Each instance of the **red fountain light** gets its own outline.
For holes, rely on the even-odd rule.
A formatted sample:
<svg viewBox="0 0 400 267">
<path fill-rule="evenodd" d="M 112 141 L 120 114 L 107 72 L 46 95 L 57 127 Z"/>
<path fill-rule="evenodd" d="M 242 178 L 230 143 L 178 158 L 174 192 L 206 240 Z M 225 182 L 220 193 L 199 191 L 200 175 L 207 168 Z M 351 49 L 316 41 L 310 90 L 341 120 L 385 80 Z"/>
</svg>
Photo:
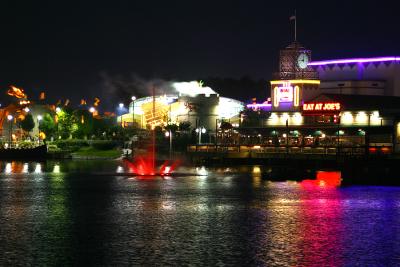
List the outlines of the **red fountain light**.
<svg viewBox="0 0 400 267">
<path fill-rule="evenodd" d="M 127 162 L 130 170 L 135 174 L 143 176 L 153 176 L 160 175 L 162 176 L 169 175 L 178 167 L 179 163 L 179 161 L 174 161 L 172 162 L 168 160 L 164 161 L 162 165 L 157 169 L 153 164 L 154 160 L 153 157 L 148 155 L 149 156 L 144 157 L 140 156 L 135 157 L 134 162 L 128 161 Z"/>
<path fill-rule="evenodd" d="M 329 172 L 325 171 L 318 171 L 316 174 L 316 180 L 312 180 L 308 179 L 307 180 L 303 180 L 300 184 L 305 187 L 317 187 L 315 186 L 322 187 L 337 187 L 341 185 L 341 172 L 339 171 L 333 171 Z"/>
</svg>

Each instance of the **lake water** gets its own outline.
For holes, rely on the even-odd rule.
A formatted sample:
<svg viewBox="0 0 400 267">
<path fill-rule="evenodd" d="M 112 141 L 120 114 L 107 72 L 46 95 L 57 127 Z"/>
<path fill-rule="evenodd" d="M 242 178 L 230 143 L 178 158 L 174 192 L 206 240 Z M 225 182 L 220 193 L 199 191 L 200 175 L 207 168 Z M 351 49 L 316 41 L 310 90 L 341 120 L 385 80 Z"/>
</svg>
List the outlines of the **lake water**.
<svg viewBox="0 0 400 267">
<path fill-rule="evenodd" d="M 295 182 L 272 182 L 261 179 L 259 167 L 223 168 L 182 168 L 178 171 L 202 175 L 145 179 L 118 175 L 117 171 L 125 171 L 123 163 L 118 161 L 68 161 L 42 163 L 0 162 L 0 266 L 54 266 L 77 265 L 98 266 L 139 265 L 248 266 L 400 266 L 400 188 L 364 186 L 335 188 L 305 188 Z"/>
</svg>

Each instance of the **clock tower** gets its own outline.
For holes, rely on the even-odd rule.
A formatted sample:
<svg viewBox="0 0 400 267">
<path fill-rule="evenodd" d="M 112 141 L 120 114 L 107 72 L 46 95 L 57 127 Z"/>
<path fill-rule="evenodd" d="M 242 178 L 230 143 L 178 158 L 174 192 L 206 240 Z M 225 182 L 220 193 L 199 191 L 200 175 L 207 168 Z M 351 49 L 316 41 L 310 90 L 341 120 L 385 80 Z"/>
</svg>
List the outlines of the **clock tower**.
<svg viewBox="0 0 400 267">
<path fill-rule="evenodd" d="M 306 65 L 311 61 L 311 50 L 309 50 L 304 47 L 299 43 L 295 41 L 284 49 L 280 51 L 279 66 L 279 73 L 274 78 L 285 80 L 290 79 L 318 79 L 317 72 L 311 67 Z"/>
<path fill-rule="evenodd" d="M 279 72 L 273 75 L 274 79 L 270 82 L 271 88 L 272 110 L 277 111 L 300 111 L 303 102 L 311 99 L 315 97 L 320 93 L 319 86 L 318 73 L 310 66 L 307 65 L 311 60 L 311 51 L 302 46 L 299 42 L 295 41 L 284 49 L 280 50 L 279 67 Z"/>
</svg>

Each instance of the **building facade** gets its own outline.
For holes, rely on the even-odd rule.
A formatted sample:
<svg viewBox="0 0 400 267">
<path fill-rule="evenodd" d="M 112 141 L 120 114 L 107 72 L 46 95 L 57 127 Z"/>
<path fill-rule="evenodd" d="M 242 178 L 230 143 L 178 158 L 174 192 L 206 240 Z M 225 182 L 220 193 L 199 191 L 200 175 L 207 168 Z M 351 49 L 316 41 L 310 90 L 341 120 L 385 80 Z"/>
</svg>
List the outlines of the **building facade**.
<svg viewBox="0 0 400 267">
<path fill-rule="evenodd" d="M 133 100 L 130 104 L 129 108 L 129 112 L 118 117 L 118 122 L 124 127 L 131 126 L 133 122 L 136 127 L 145 128 L 152 128 L 156 126 L 165 126 L 169 124 L 178 124 L 184 122 L 189 122 L 192 128 L 203 128 L 214 131 L 221 121 L 228 121 L 235 125 L 239 123 L 239 115 L 245 106 L 242 102 L 221 96 L 209 87 L 203 87 L 199 82 L 185 82 L 173 84 L 176 94 L 149 96 Z"/>
<path fill-rule="evenodd" d="M 240 134 L 236 142 L 242 144 L 256 145 L 258 149 L 265 149 L 269 147 L 285 147 L 286 152 L 302 150 L 306 147 L 318 147 L 336 153 L 340 152 L 345 153 L 387 153 L 399 150 L 400 85 L 400 57 L 389 57 L 311 61 L 311 51 L 296 42 L 280 52 L 279 73 L 274 74 L 275 80 L 270 81 L 271 100 L 260 104 L 253 103 L 246 106 L 255 113 L 264 114 L 255 124 L 246 123 L 246 115 L 242 118 L 244 122 L 239 130 Z"/>
</svg>

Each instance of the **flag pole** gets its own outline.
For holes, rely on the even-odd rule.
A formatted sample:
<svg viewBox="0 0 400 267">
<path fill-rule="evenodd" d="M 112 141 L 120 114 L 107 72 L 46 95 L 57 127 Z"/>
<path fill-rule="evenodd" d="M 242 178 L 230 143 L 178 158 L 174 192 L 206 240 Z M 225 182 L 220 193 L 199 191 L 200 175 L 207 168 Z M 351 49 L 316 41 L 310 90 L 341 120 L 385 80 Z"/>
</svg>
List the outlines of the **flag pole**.
<svg viewBox="0 0 400 267">
<path fill-rule="evenodd" d="M 296 9 L 295 12 L 295 42 L 297 42 L 297 18 Z"/>
</svg>

